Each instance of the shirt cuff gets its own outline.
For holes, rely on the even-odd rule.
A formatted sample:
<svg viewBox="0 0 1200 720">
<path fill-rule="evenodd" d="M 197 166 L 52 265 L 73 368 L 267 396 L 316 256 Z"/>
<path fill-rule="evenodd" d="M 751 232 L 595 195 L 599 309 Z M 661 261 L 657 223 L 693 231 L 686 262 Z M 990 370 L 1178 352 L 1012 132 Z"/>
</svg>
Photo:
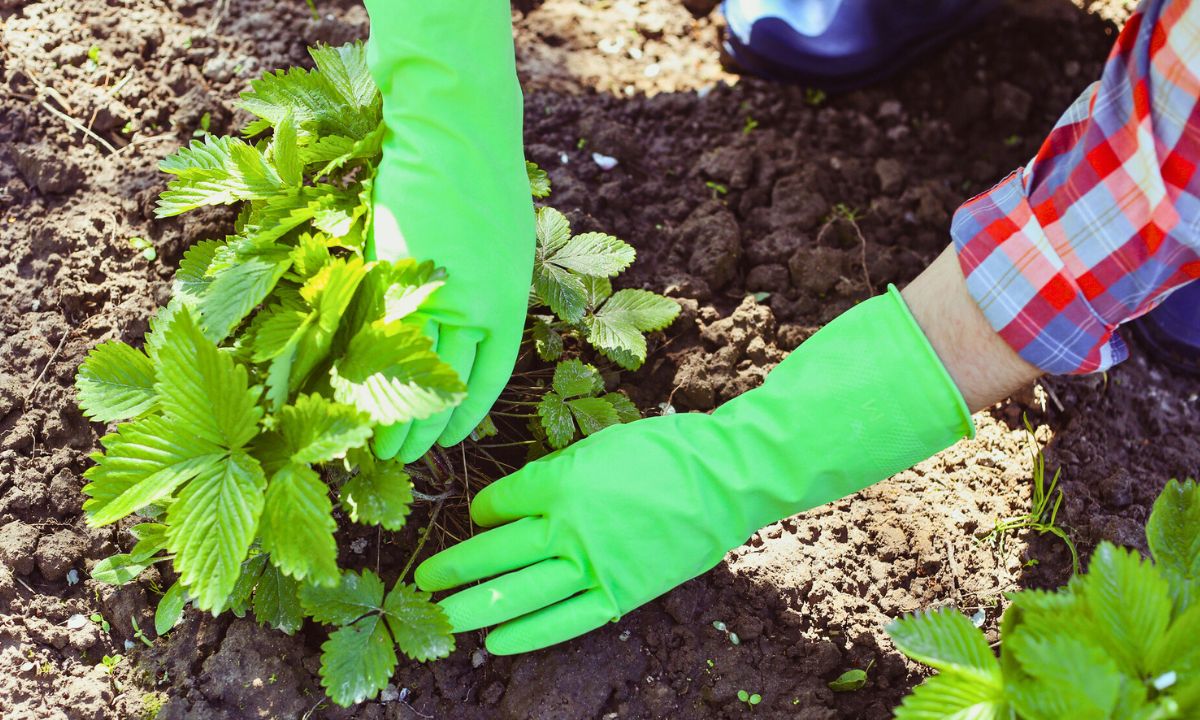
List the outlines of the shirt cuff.
<svg viewBox="0 0 1200 720">
<path fill-rule="evenodd" d="M 1025 170 L 1019 168 L 990 190 L 969 200 L 956 211 L 951 226 L 951 233 L 969 291 L 993 328 L 1024 360 L 1050 374 L 1082 374 L 1106 370 L 1127 357 L 1129 351 L 1112 326 L 1096 313 L 1078 282 L 1049 241 L 1028 201 Z"/>
</svg>

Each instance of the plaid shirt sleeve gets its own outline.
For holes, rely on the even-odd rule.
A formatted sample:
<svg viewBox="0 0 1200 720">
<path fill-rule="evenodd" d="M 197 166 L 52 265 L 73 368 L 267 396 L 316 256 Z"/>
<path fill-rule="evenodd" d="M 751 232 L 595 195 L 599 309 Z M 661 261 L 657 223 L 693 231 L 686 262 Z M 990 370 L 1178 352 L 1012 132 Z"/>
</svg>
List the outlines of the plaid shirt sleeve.
<svg viewBox="0 0 1200 720">
<path fill-rule="evenodd" d="M 1200 4 L 1184 0 L 1144 0 L 1118 37 L 1101 76 L 1062 117 L 1027 167 L 1019 169 L 988 191 L 966 202 L 954 215 L 951 231 L 970 293 L 995 329 L 1024 359 L 1050 374 L 1100 372 L 1123 360 L 1129 352 L 1115 331 L 1120 324 L 1152 310 L 1173 290 L 1200 277 L 1200 97 Z"/>
</svg>

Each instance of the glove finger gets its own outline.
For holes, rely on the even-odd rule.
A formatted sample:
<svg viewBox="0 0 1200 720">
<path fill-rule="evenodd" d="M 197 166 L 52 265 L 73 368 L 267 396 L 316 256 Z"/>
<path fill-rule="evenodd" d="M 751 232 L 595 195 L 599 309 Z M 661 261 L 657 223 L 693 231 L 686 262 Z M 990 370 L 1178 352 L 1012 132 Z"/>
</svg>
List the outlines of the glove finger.
<svg viewBox="0 0 1200 720">
<path fill-rule="evenodd" d="M 587 581 L 582 570 L 576 563 L 559 558 L 553 558 L 491 580 L 483 584 L 466 589 L 442 600 L 439 604 L 448 615 L 454 632 L 464 632 L 494 625 L 528 614 L 569 598 L 587 587 Z"/>
<path fill-rule="evenodd" d="M 463 441 L 479 424 L 490 410 L 512 375 L 520 347 L 518 342 L 508 342 L 494 338 L 485 339 L 479 345 L 468 386 L 468 395 L 466 400 L 454 409 L 452 416 L 437 442 L 445 448 Z"/>
<path fill-rule="evenodd" d="M 421 563 L 415 573 L 416 584 L 424 591 L 438 591 L 513 571 L 542 561 L 552 556 L 549 549 L 548 526 L 544 519 L 528 517 L 516 522 L 493 529 L 446 549 Z"/>
<path fill-rule="evenodd" d="M 405 422 L 377 428 L 374 433 L 373 442 L 373 448 L 377 457 L 382 460 L 390 460 L 396 455 L 402 446 L 412 426 L 412 422 Z"/>
<path fill-rule="evenodd" d="M 609 599 L 601 591 L 593 589 L 543 609 L 502 624 L 489 634 L 485 642 L 487 649 L 495 655 L 509 655 L 541 649 L 573 638 L 598 628 L 616 619 L 616 614 L 611 608 Z"/>
<path fill-rule="evenodd" d="M 536 462 L 485 487 L 476 495 L 470 506 L 470 514 L 473 521 L 482 527 L 492 527 L 542 513 L 543 500 L 551 481 L 540 472 L 543 467 L 553 467 L 553 458 Z"/>
<path fill-rule="evenodd" d="M 435 348 L 440 359 L 451 367 L 465 383 L 470 376 L 476 356 L 477 340 L 478 333 L 443 326 Z M 456 409 L 452 408 L 427 418 L 414 422 L 412 430 L 408 434 L 399 452 L 400 459 L 405 463 L 414 462 L 427 452 L 443 431 Z M 475 389 L 468 382 L 468 402 Z"/>
</svg>

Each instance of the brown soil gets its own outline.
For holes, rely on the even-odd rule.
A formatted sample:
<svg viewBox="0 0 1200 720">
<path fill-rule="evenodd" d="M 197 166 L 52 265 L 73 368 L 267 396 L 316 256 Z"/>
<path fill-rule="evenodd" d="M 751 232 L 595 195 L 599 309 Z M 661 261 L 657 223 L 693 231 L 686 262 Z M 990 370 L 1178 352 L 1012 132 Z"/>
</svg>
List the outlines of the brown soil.
<svg viewBox="0 0 1200 720">
<path fill-rule="evenodd" d="M 80 516 L 82 473 L 104 427 L 86 423 L 74 406 L 73 373 L 89 347 L 109 338 L 137 341 L 153 308 L 165 300 L 173 267 L 189 242 L 225 233 L 230 213 L 216 211 L 177 221 L 151 221 L 153 199 L 164 183 L 154 163 L 189 138 L 208 112 L 214 133 L 240 125 L 232 103 L 249 76 L 306 60 L 304 46 L 365 36 L 366 14 L 352 2 L 317 1 L 323 17 L 312 21 L 304 3 L 247 0 L 216 16 L 223 4 L 180 0 L 0 0 L 0 637 L 0 717 L 22 718 L 139 718 L 165 700 L 159 718 L 726 718 L 752 715 L 735 697 L 740 688 L 763 695 L 753 714 L 765 718 L 882 718 L 923 675 L 892 648 L 882 628 L 899 613 L 948 604 L 982 616 L 993 640 L 1005 590 L 1060 584 L 1070 573 L 1069 554 L 1054 538 L 1014 538 L 1001 549 L 980 539 L 998 518 L 1028 510 L 1031 459 L 1019 416 L 1027 411 L 1053 467 L 1062 466 L 1065 525 L 1085 552 L 1102 538 L 1140 547 L 1148 507 L 1167 478 L 1200 474 L 1200 384 L 1149 364 L 1140 354 L 1106 376 L 1058 379 L 976 418 L 980 435 L 856 496 L 768 527 L 714 570 L 598 632 L 547 651 L 511 658 L 487 657 L 478 633 L 463 635 L 452 658 L 432 665 L 404 664 L 382 699 L 343 711 L 323 703 L 316 673 L 320 628 L 290 638 L 241 619 L 194 614 L 150 649 L 134 638 L 133 619 L 148 632 L 162 577 L 152 571 L 118 591 L 88 578 L 93 563 L 131 542 L 120 528 L 88 529 Z M 706 409 L 755 385 L 780 357 L 841 311 L 891 283 L 906 283 L 945 243 L 949 215 L 959 203 L 1029 157 L 1060 111 L 1098 72 L 1116 29 L 1107 19 L 1062 0 L 1020 3 L 885 86 L 818 102 L 800 89 L 729 77 L 716 64 L 717 15 L 697 20 L 676 0 L 517 2 L 519 56 L 526 87 L 528 154 L 552 174 L 555 203 L 581 228 L 605 228 L 634 243 L 641 257 L 624 282 L 668 292 L 685 304 L 684 316 L 655 344 L 645 370 L 618 378 L 645 411 Z M 390 582 L 405 561 L 392 538 L 346 529 L 344 567 L 378 563 Z M 834 694 L 826 684 L 844 670 L 871 665 L 870 683 L 859 692 Z M 132 235 L 153 240 L 159 258 L 148 262 L 127 244 Z M 95 612 L 112 622 L 111 632 L 69 618 Z M 127 656 L 110 679 L 98 662 L 116 652 Z M 592 160 L 592 151 L 614 156 L 620 164 L 605 173 Z M 463 508 L 446 506 L 446 527 L 464 527 Z M 84 137 L 55 111 L 88 126 L 99 139 Z M 857 211 L 857 221 L 835 220 L 838 206 Z M 714 624 L 720 620 L 741 639 L 736 646 Z M 687 0 L 700 14 L 714 3 Z"/>
</svg>

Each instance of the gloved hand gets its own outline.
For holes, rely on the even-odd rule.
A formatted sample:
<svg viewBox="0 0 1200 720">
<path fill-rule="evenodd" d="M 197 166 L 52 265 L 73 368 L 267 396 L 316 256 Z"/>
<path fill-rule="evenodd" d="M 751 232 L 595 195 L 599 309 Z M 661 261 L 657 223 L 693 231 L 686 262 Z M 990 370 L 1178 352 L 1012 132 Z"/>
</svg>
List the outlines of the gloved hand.
<svg viewBox="0 0 1200 720">
<path fill-rule="evenodd" d="M 419 458 L 436 440 L 445 447 L 461 441 L 477 426 L 507 382 L 516 359 L 526 314 L 535 243 L 534 217 L 523 151 L 523 101 L 516 75 L 509 2 L 501 0 L 398 2 L 394 0 L 366 0 L 371 23 L 367 62 L 383 96 L 383 116 L 388 129 L 374 186 L 374 226 L 367 256 L 390 260 L 406 257 L 433 261 L 447 270 L 448 280 L 423 307 L 437 353 L 467 383 L 468 398 L 454 410 L 410 423 L 377 430 L 374 451 L 385 460 L 397 454 L 407 463 Z"/>
<path fill-rule="evenodd" d="M 499 575 L 440 601 L 457 632 L 498 624 L 485 641 L 493 654 L 512 654 L 541 648 L 593 630 L 715 566 L 727 552 L 766 524 L 850 494 L 932 455 L 975 430 L 963 399 L 895 287 L 843 314 L 803 344 L 771 373 L 763 385 L 727 403 L 711 414 L 675 414 L 607 428 L 480 491 L 471 506 L 472 517 L 480 526 L 500 526 L 441 552 L 418 567 L 415 580 L 424 590 L 440 590 Z"/>
</svg>

